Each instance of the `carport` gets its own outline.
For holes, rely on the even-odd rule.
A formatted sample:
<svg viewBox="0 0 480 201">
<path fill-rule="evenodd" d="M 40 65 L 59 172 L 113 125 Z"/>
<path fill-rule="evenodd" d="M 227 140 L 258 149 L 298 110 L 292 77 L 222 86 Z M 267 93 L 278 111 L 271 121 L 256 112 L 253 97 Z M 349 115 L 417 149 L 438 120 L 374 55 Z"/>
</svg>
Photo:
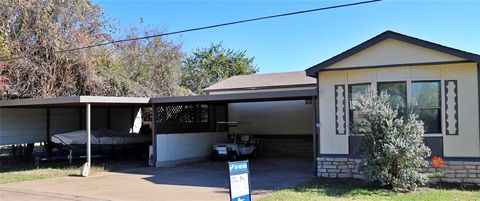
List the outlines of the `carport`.
<svg viewBox="0 0 480 201">
<path fill-rule="evenodd" d="M 306 100 L 310 102 L 309 106 L 311 110 L 316 112 L 316 97 L 317 93 L 315 89 L 310 89 L 306 90 L 296 90 L 265 92 L 226 94 L 195 96 L 151 98 L 153 112 L 153 127 L 154 139 L 153 143 L 154 149 L 153 157 L 155 161 L 156 166 L 167 166 L 196 161 L 204 160 L 210 155 L 212 145 L 216 143 L 225 141 L 227 136 L 225 132 L 229 132 L 229 128 L 216 126 L 218 121 L 233 121 L 233 119 L 229 119 L 229 109 L 228 105 L 234 103 L 245 103 L 277 101 Z M 318 141 L 316 124 L 317 114 L 313 112 L 310 118 L 313 132 L 311 134 L 312 144 L 312 161 L 316 160 L 317 147 Z"/>
<path fill-rule="evenodd" d="M 296 90 L 248 93 L 152 98 L 83 96 L 37 99 L 0 100 L 0 145 L 33 143 L 42 142 L 49 142 L 51 135 L 60 132 L 68 132 L 85 129 L 87 133 L 86 148 L 87 171 L 91 161 L 91 129 L 105 128 L 112 129 L 119 128 L 123 129 L 127 128 L 133 129 L 135 120 L 138 116 L 139 107 L 152 107 L 152 138 L 153 152 L 150 159 L 157 167 L 173 165 L 208 159 L 213 144 L 227 140 L 228 127 L 217 127 L 217 121 L 229 121 L 229 104 L 280 101 L 302 100 L 311 102 L 308 106 L 313 111 L 317 111 L 316 106 L 316 90 L 310 90 Z M 314 113 L 306 120 L 311 122 L 312 127 L 311 137 L 313 144 L 311 150 L 312 161 L 315 161 L 318 141 L 316 123 L 318 114 Z M 119 110 L 126 107 L 126 110 Z"/>
<path fill-rule="evenodd" d="M 77 96 L 73 97 L 67 97 L 36 99 L 22 99 L 0 100 L 0 145 L 19 144 L 31 144 L 39 142 L 46 142 L 47 146 L 51 143 L 50 135 L 58 133 L 70 132 L 83 129 L 87 132 L 86 149 L 86 175 L 88 175 L 91 162 L 91 136 L 92 128 L 97 129 L 109 129 L 127 132 L 140 128 L 137 122 L 142 122 L 140 108 L 145 107 L 150 107 L 149 102 L 150 98 L 130 97 L 113 97 L 91 96 Z"/>
</svg>

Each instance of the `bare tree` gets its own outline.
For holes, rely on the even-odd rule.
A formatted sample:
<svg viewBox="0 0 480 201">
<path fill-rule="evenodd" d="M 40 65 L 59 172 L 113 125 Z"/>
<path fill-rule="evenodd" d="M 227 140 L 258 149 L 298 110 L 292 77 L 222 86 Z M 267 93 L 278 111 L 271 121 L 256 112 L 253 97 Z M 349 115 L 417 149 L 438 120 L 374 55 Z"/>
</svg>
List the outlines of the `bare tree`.
<svg viewBox="0 0 480 201">
<path fill-rule="evenodd" d="M 47 0 L 43 1 L 13 0 L 2 0 L 0 4 L 0 35 L 4 40 L 3 45 L 8 51 L 3 58 L 25 57 L 21 59 L 3 62 L 2 65 L 6 67 L 5 74 L 9 83 L 6 94 L 7 98 L 22 97 L 49 97 L 66 95 L 95 94 L 108 93 L 109 89 L 96 75 L 95 62 L 90 55 L 96 50 L 92 49 L 83 51 L 60 53 L 54 53 L 56 51 L 109 40 L 107 20 L 102 17 L 99 7 L 92 5 L 89 1 L 81 0 L 76 1 L 72 0 L 62 1 Z"/>
<path fill-rule="evenodd" d="M 0 62 L 3 70 L 1 81 L 7 88 L 0 89 L 0 98 L 29 98 L 83 95 L 160 96 L 174 95 L 184 91 L 180 86 L 181 62 L 183 55 L 180 50 L 180 45 L 162 38 L 154 38 L 143 41 L 135 41 L 118 44 L 114 46 L 90 48 L 79 51 L 57 52 L 61 50 L 82 47 L 112 40 L 111 34 L 118 30 L 112 24 L 110 19 L 104 16 L 100 8 L 87 0 L 66 0 L 62 1 L 52 0 L 33 1 L 27 0 L 0 0 L 0 55 L 2 59 L 15 58 L 22 58 Z M 130 37 L 141 35 L 131 31 Z"/>
<path fill-rule="evenodd" d="M 122 95 L 141 96 L 162 96 L 183 95 L 186 93 L 184 89 L 180 87 L 181 75 L 181 63 L 185 55 L 180 51 L 181 45 L 172 41 L 159 37 L 143 40 L 139 40 L 131 41 L 117 45 L 113 51 L 113 55 L 112 66 L 124 66 L 121 73 L 112 73 L 106 72 L 105 76 L 110 77 L 111 81 L 120 82 L 123 89 Z M 134 38 L 142 36 L 158 34 L 162 32 L 147 28 L 143 30 L 141 35 L 137 29 L 132 28 L 128 32 L 128 38 Z M 109 68 L 111 70 L 118 68 Z"/>
</svg>

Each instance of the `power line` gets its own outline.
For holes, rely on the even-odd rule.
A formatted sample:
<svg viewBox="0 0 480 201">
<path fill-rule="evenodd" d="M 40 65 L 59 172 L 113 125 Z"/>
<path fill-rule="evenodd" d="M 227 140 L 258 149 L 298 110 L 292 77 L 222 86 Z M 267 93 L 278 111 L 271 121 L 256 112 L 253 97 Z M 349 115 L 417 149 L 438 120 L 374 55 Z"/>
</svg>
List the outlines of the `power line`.
<svg viewBox="0 0 480 201">
<path fill-rule="evenodd" d="M 62 53 L 81 50 L 86 49 L 113 44 L 131 41 L 137 40 L 141 40 L 158 37 L 183 33 L 196 31 L 226 26 L 243 23 L 262 20 L 268 19 L 288 16 L 301 14 L 321 11 L 326 10 L 339 8 L 371 3 L 382 1 L 383 0 L 368 0 L 370 1 L 365 1 L 338 5 L 313 9 L 293 12 L 280 14 L 261 17 L 248 19 L 213 25 L 201 27 L 182 30 L 147 36 L 117 40 L 96 44 L 80 47 L 75 48 L 56 51 L 53 53 Z M 23 56 L 21 57 L 17 57 L 6 59 L 1 59 L 0 62 L 8 61 L 27 58 L 32 56 Z"/>
</svg>

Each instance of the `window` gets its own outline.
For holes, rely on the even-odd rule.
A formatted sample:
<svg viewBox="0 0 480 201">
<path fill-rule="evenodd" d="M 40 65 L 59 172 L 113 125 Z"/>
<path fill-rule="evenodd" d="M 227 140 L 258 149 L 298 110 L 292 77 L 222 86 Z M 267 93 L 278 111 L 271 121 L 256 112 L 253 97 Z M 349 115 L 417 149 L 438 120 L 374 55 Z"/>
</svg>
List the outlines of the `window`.
<svg viewBox="0 0 480 201">
<path fill-rule="evenodd" d="M 411 107 L 414 109 L 418 116 L 418 118 L 424 122 L 425 133 L 442 133 L 441 129 L 442 125 L 441 120 L 441 83 L 438 81 L 412 81 L 411 86 L 411 95 L 412 103 Z M 389 101 L 390 105 L 394 108 L 397 108 L 400 116 L 404 116 L 407 111 L 407 83 L 403 81 L 399 82 L 381 82 L 377 83 L 377 90 L 379 94 L 382 91 L 387 91 L 390 96 Z M 367 83 L 363 84 L 356 84 L 348 85 L 349 115 L 350 130 L 352 130 L 352 125 L 361 122 L 360 110 L 358 112 L 358 103 L 355 97 L 355 94 L 361 94 L 366 92 L 370 84 Z"/>
<path fill-rule="evenodd" d="M 407 95 L 406 86 L 406 82 L 379 82 L 377 86 L 378 92 L 385 91 L 390 95 L 389 102 L 391 107 L 402 109 L 406 108 L 407 102 L 406 93 Z"/>
<path fill-rule="evenodd" d="M 425 133 L 441 133 L 441 100 L 440 81 L 413 81 L 412 84 L 412 102 L 415 109 L 418 115 L 420 120 L 424 122 Z"/>
<path fill-rule="evenodd" d="M 349 110 L 349 115 L 350 131 L 351 129 L 352 131 L 352 126 L 356 124 L 361 122 L 361 119 L 360 112 L 358 109 L 358 103 L 356 97 L 357 94 L 365 94 L 367 91 L 369 86 L 370 86 L 369 82 L 364 84 L 353 84 L 348 86 Z M 349 132 L 352 133 L 351 131 Z"/>
</svg>

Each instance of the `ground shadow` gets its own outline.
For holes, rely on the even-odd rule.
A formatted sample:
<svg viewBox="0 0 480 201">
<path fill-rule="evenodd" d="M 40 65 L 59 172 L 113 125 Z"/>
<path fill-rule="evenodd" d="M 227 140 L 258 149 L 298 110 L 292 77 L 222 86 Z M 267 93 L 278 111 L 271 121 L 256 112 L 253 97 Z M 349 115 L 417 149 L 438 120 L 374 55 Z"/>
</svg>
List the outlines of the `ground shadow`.
<svg viewBox="0 0 480 201">
<path fill-rule="evenodd" d="M 229 188 L 229 181 L 228 166 L 226 161 L 205 161 L 203 162 L 195 163 L 171 167 L 153 168 L 155 167 L 133 169 L 121 172 L 128 174 L 137 174 L 148 175 L 144 179 L 150 182 L 161 185 L 177 185 L 184 186 L 213 187 L 227 189 Z M 294 185 L 302 183 L 314 178 L 313 171 L 314 167 L 312 162 L 304 159 L 284 158 L 258 158 L 250 161 L 250 178 L 251 188 L 254 193 L 261 194 L 290 187 Z"/>
</svg>

